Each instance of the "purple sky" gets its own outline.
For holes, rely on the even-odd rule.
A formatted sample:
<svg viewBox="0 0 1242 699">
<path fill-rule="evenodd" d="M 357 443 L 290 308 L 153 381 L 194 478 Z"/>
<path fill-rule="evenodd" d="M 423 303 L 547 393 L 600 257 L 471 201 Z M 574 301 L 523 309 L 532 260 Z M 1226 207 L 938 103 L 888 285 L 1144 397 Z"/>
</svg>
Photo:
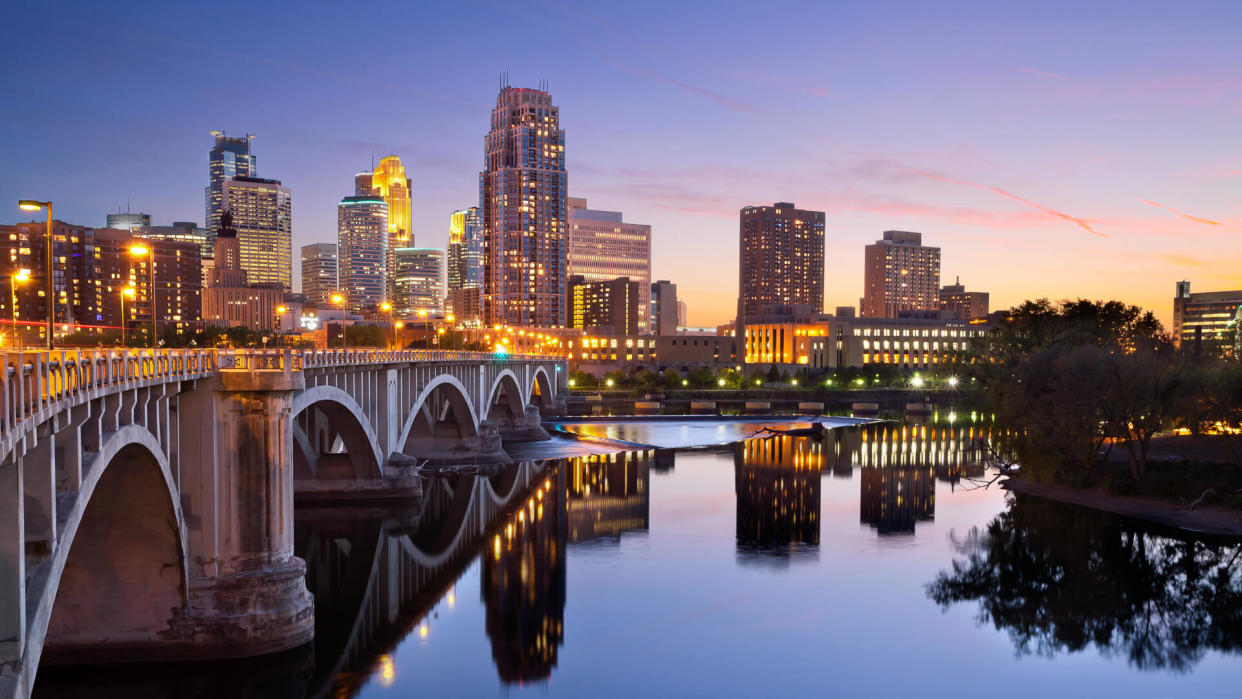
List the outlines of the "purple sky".
<svg viewBox="0 0 1242 699">
<path fill-rule="evenodd" d="M 655 277 L 675 280 L 696 326 L 725 321 L 735 306 L 738 208 L 780 200 L 827 211 L 827 306 L 855 304 L 861 291 L 862 248 L 888 228 L 915 230 L 943 250 L 943 278 L 991 292 L 994 309 L 1034 296 L 1118 298 L 1150 307 L 1168 322 L 1174 281 L 1190 278 L 1196 291 L 1242 286 L 1242 44 L 1242 3 L 1013 3 L 579 3 L 537 2 L 362 5 L 314 4 L 18 2 L 6 5 L 6 36 L 0 50 L 4 168 L 0 170 L 0 199 L 52 198 L 60 219 L 99 227 L 119 203 L 152 214 L 157 223 L 202 219 L 209 130 L 255 134 L 260 176 L 279 178 L 293 189 L 295 245 L 335 240 L 335 205 L 375 155 L 399 154 L 413 177 L 416 243 L 443 247 L 450 211 L 476 202 L 483 139 L 501 70 L 519 87 L 548 78 L 566 130 L 571 194 L 653 226 Z M 13 207 L 0 223 L 29 219 Z"/>
</svg>

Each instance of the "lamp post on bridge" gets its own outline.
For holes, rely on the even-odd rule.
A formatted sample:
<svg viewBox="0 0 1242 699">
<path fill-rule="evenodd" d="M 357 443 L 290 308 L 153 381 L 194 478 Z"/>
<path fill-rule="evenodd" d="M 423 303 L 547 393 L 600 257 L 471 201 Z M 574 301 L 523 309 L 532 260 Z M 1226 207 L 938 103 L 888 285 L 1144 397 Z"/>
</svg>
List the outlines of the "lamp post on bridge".
<svg viewBox="0 0 1242 699">
<path fill-rule="evenodd" d="M 136 287 L 129 285 L 122 289 L 120 293 L 121 299 L 121 345 L 123 349 L 127 348 L 126 338 L 127 322 L 127 318 L 125 312 L 125 300 L 127 297 L 133 299 L 136 295 Z"/>
<path fill-rule="evenodd" d="M 158 349 L 157 326 L 156 291 L 154 278 L 155 256 L 153 247 L 149 247 L 142 244 L 135 244 L 129 248 L 130 254 L 138 258 L 148 257 L 149 281 L 149 303 L 151 318 L 151 346 L 153 350 Z"/>
<path fill-rule="evenodd" d="M 19 338 L 16 322 L 16 312 L 17 304 L 16 285 L 30 280 L 30 270 L 23 268 L 10 275 L 11 303 L 12 329 L 12 339 L 11 346 L 17 347 Z"/>
<path fill-rule="evenodd" d="M 348 348 L 343 306 L 344 302 L 344 296 L 339 293 L 332 295 L 331 300 L 338 308 L 341 312 L 340 324 L 342 336 L 342 348 L 347 349 Z"/>
<path fill-rule="evenodd" d="M 50 351 L 54 349 L 54 292 L 53 269 L 53 238 L 52 229 L 53 209 L 51 201 L 19 200 L 18 205 L 20 209 L 28 211 L 37 211 L 45 208 L 47 212 L 46 241 L 46 297 L 47 319 L 47 349 Z"/>
</svg>

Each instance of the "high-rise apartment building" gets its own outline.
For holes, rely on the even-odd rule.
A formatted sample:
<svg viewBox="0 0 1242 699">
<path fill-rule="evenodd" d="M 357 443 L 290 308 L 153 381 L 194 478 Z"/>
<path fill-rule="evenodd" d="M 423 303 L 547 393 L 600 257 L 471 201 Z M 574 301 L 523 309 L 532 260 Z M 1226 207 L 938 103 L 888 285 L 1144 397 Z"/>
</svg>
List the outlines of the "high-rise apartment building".
<svg viewBox="0 0 1242 699">
<path fill-rule="evenodd" d="M 340 287 L 349 309 L 356 312 L 368 307 L 374 308 L 389 299 L 388 286 L 388 240 L 388 205 L 382 197 L 374 195 L 344 197 L 338 205 L 338 262 Z"/>
<path fill-rule="evenodd" d="M 1242 350 L 1242 290 L 1191 293 L 1190 281 L 1182 281 L 1177 283 L 1173 307 L 1173 337 L 1179 345 L 1202 353 L 1231 355 L 1238 359 L 1237 353 Z"/>
<path fill-rule="evenodd" d="M 954 284 L 941 287 L 939 294 L 939 309 L 956 313 L 959 318 L 965 320 L 972 320 L 986 317 L 989 312 L 989 292 L 967 291 L 958 278 Z"/>
<path fill-rule="evenodd" d="M 884 231 L 882 239 L 865 247 L 864 292 L 861 302 L 861 312 L 864 317 L 881 317 L 894 318 L 902 311 L 938 310 L 940 303 L 940 247 L 923 246 L 921 233 L 901 231 Z"/>
<path fill-rule="evenodd" d="M 482 242 L 478 207 L 470 207 L 453 212 L 450 217 L 449 236 L 447 254 L 447 288 L 450 292 L 455 290 L 480 287 L 482 279 Z"/>
<path fill-rule="evenodd" d="M 106 227 L 110 229 L 133 231 L 151 225 L 151 218 L 149 214 L 141 213 L 132 213 L 126 212 L 124 213 L 107 214 L 106 219 Z"/>
<path fill-rule="evenodd" d="M 550 327 L 566 325 L 567 179 L 564 144 L 566 136 L 559 123 L 559 110 L 546 90 L 502 87 L 491 115 L 490 130 L 484 140 L 485 162 L 480 177 L 480 200 L 483 235 L 483 312 L 485 323 Z"/>
<path fill-rule="evenodd" d="M 648 332 L 649 319 L 646 310 L 650 304 L 651 272 L 651 227 L 645 224 L 625 223 L 621 212 L 588 209 L 586 198 L 567 198 L 568 226 L 567 273 L 570 277 L 581 276 L 588 282 L 606 281 L 625 276 L 639 285 L 640 304 L 639 333 Z"/>
<path fill-rule="evenodd" d="M 223 182 L 223 198 L 226 210 L 230 212 L 240 247 L 241 266 L 247 273 L 251 284 L 279 284 L 287 293 L 292 288 L 292 247 L 291 194 L 289 188 L 281 185 L 279 180 L 238 176 Z"/>
<path fill-rule="evenodd" d="M 135 236 L 154 241 L 171 241 L 193 243 L 198 245 L 200 249 L 200 260 L 212 260 L 212 249 L 211 240 L 205 228 L 198 226 L 196 222 L 174 221 L 170 226 L 154 226 L 148 225 L 132 230 Z"/>
<path fill-rule="evenodd" d="M 585 330 L 590 333 L 624 336 L 641 335 L 639 328 L 640 310 L 640 283 L 625 277 L 604 281 L 588 281 L 581 275 L 573 275 L 568 280 L 570 301 L 569 316 L 571 327 Z"/>
<path fill-rule="evenodd" d="M 338 244 L 328 243 L 316 243 L 301 247 L 301 273 L 302 293 L 309 304 L 325 304 L 331 302 L 331 296 L 339 289 L 338 264 Z"/>
<path fill-rule="evenodd" d="M 396 269 L 393 276 L 396 287 L 394 308 L 403 315 L 418 314 L 421 310 L 430 313 L 438 313 L 442 311 L 445 294 L 444 285 L 444 267 L 445 257 L 444 250 L 432 248 L 398 248 L 395 255 Z"/>
<path fill-rule="evenodd" d="M 171 331 L 177 334 L 191 333 L 199 327 L 202 316 L 201 248 L 199 241 L 140 237 L 136 232 L 114 229 L 95 229 L 93 233 L 96 256 L 95 278 L 106 325 L 114 327 L 124 325 L 130 330 L 139 329 L 150 331 L 153 307 L 159 335 Z M 134 297 L 125 299 L 123 315 L 121 294 L 126 287 L 134 287 Z M 134 256 L 130 251 L 141 244 L 152 252 L 142 256 Z M 155 264 L 153 281 L 149 264 Z"/>
<path fill-rule="evenodd" d="M 250 154 L 250 143 L 255 135 L 249 134 L 243 137 L 229 137 L 220 131 L 211 131 L 215 144 L 209 152 L 209 182 L 205 190 L 206 210 L 205 226 L 209 237 L 214 237 L 219 226 L 220 216 L 226 207 L 224 195 L 224 183 L 235 177 L 257 177 L 257 162 L 254 155 Z"/>
<path fill-rule="evenodd" d="M 808 304 L 817 312 L 823 309 L 824 278 L 825 212 L 799 209 L 792 203 L 778 202 L 771 206 L 747 206 L 740 211 L 740 305 L 744 314 L 757 314 L 762 306 Z"/>
<path fill-rule="evenodd" d="M 677 291 L 676 285 L 667 280 L 660 280 L 650 285 L 650 321 L 653 334 L 658 336 L 665 335 L 675 335 L 679 322 Z"/>
<path fill-rule="evenodd" d="M 67 325 L 70 331 L 100 329 L 105 322 L 95 272 L 94 229 L 54 220 L 52 224 L 53 238 L 53 277 L 55 333 L 61 334 Z M 19 333 L 27 342 L 36 343 L 42 335 L 47 318 L 46 286 L 46 222 L 16 223 L 6 231 L 0 229 L 0 276 L 4 277 L 0 291 L 0 296 L 10 296 L 8 283 L 17 270 L 26 269 L 31 272 L 23 294 L 19 289 L 16 312 Z M 12 319 L 13 310 L 9 298 L 4 298 L 1 304 L 6 318 Z"/>
</svg>

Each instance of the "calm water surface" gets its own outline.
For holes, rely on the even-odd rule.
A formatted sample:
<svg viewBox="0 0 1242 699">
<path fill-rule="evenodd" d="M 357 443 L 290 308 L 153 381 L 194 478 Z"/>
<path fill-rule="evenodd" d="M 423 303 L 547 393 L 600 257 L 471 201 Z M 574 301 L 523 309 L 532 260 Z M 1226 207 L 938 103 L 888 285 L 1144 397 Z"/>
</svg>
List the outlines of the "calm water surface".
<svg viewBox="0 0 1242 699">
<path fill-rule="evenodd" d="M 1242 563 L 1237 544 L 1179 539 L 1106 515 L 1008 495 L 976 485 L 988 478 L 971 465 L 967 447 L 979 433 L 977 427 L 886 425 L 838 429 L 824 442 L 786 435 L 708 449 L 656 450 L 516 464 L 498 471 L 431 478 L 421 508 L 407 510 L 327 510 L 298 512 L 297 539 L 317 602 L 316 647 L 259 664 L 142 671 L 40 672 L 40 696 L 68 695 L 87 686 L 122 696 L 541 696 L 1006 695 L 1237 696 L 1242 670 Z M 615 437 L 660 446 L 676 443 L 678 426 L 625 426 Z"/>
</svg>

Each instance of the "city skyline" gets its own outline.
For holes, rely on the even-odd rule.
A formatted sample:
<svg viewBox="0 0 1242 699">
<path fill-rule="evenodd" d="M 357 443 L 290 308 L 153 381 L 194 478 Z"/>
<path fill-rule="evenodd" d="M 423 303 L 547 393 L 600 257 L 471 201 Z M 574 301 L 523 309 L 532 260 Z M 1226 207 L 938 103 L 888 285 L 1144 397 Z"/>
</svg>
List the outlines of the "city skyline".
<svg viewBox="0 0 1242 699">
<path fill-rule="evenodd" d="M 34 196 L 55 200 L 58 220 L 95 227 L 124 200 L 160 225 L 199 217 L 208 130 L 255 134 L 260 176 L 279 178 L 296 196 L 293 246 L 333 241 L 340 179 L 391 152 L 402 156 L 413 184 L 414 224 L 421 245 L 445 248 L 448 215 L 477 191 L 478 151 L 498 73 L 509 69 L 514 85 L 532 85 L 546 76 L 565 121 L 569 195 L 653 225 L 652 278 L 671 278 L 690 302 L 690 325 L 711 325 L 733 317 L 736 290 L 718 283 L 719 273 L 736 270 L 736 247 L 702 242 L 733 237 L 739 207 L 783 200 L 826 213 L 825 307 L 856 304 L 862 289 L 862 247 L 888 229 L 921 231 L 943 249 L 942 277 L 969 277 L 971 287 L 990 291 L 994 310 L 1037 296 L 1117 298 L 1149 308 L 1170 328 L 1172 283 L 1186 278 L 1203 290 L 1235 288 L 1242 222 L 1233 193 L 1242 181 L 1242 149 L 1234 127 L 1242 102 L 1228 30 L 1240 9 L 1224 4 L 1203 7 L 1198 15 L 1150 4 L 1129 7 L 1123 18 L 1105 10 L 1048 6 L 1036 14 L 982 7 L 970 29 L 953 27 L 916 6 L 878 23 L 870 9 L 830 10 L 807 6 L 796 34 L 816 41 L 769 43 L 728 56 L 731 39 L 784 20 L 733 7 L 708 21 L 691 51 L 670 50 L 691 15 L 685 10 L 633 4 L 631 11 L 551 5 L 548 20 L 564 30 L 597 30 L 616 46 L 529 47 L 499 27 L 535 21 L 514 9 L 491 4 L 479 55 L 453 62 L 427 60 L 443 47 L 434 37 L 477 8 L 438 8 L 379 27 L 325 8 L 291 20 L 266 43 L 243 54 L 215 56 L 190 32 L 193 10 L 17 6 L 14 20 L 31 26 L 52 23 L 69 39 L 116 31 L 107 63 L 88 69 L 100 46 L 71 41 L 53 58 L 35 60 L 34 37 L 19 36 L 3 50 L 28 79 L 10 81 L 5 94 L 30 108 L 4 115 L 13 159 L 34 165 L 0 174 L 0 189 L 12 199 Z M 139 114 L 105 103 L 98 90 L 137 79 L 162 100 Z M 366 56 L 324 53 L 315 44 L 299 49 L 295 37 L 330 26 L 361 46 Z M 356 68 L 390 53 L 415 67 L 408 80 L 392 81 Z M 360 37 L 409 31 L 409 46 Z M 219 62 L 234 72 L 264 66 L 225 85 Z M 91 103 L 92 118 L 81 122 L 71 108 Z M 150 54 L 163 56 L 169 67 L 148 66 Z M 125 40 L 131 34 L 153 37 L 148 44 Z M 241 99 L 214 98 L 233 88 Z M 15 210 L 4 221 L 30 220 Z"/>
</svg>

